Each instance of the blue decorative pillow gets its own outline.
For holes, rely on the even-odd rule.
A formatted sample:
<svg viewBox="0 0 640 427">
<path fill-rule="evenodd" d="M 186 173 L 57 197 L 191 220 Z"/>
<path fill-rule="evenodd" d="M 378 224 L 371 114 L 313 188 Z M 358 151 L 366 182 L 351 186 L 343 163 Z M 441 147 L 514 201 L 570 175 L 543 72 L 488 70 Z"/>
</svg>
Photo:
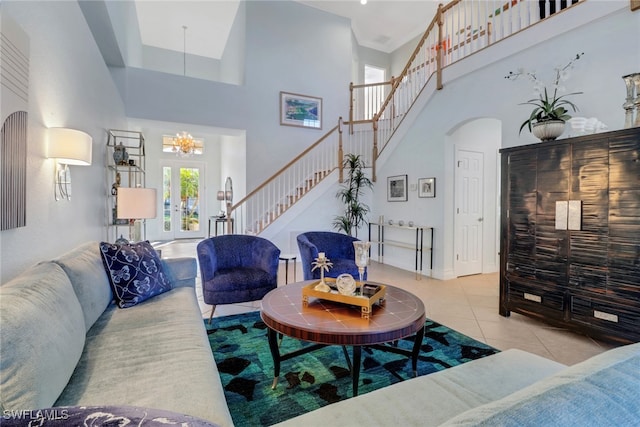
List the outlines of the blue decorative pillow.
<svg viewBox="0 0 640 427">
<path fill-rule="evenodd" d="M 156 252 L 147 240 L 139 243 L 116 244 L 100 242 L 100 252 L 113 292 L 116 302 L 120 308 L 127 308 L 172 289 L 171 283 L 163 271 L 161 262 Z"/>
</svg>

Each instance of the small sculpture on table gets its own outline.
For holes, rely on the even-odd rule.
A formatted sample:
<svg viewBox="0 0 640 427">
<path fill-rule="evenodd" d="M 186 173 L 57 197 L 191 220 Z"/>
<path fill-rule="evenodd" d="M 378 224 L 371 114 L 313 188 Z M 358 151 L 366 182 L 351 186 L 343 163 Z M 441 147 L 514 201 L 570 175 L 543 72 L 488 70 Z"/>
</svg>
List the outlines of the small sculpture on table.
<svg viewBox="0 0 640 427">
<path fill-rule="evenodd" d="M 325 283 L 324 278 L 324 272 L 329 270 L 333 265 L 326 256 L 324 252 L 319 252 L 318 256 L 312 264 L 313 266 L 312 271 L 317 270 L 315 269 L 320 268 L 320 282 L 315 286 L 315 290 L 323 292 L 330 292 L 331 288 Z"/>
<path fill-rule="evenodd" d="M 356 286 L 356 282 L 351 274 L 345 273 L 339 275 L 336 279 L 336 285 L 339 293 L 342 295 L 352 296 L 355 292 Z"/>
<path fill-rule="evenodd" d="M 355 263 L 358 268 L 360 285 L 360 296 L 364 296 L 363 291 L 363 286 L 364 284 L 363 277 L 365 269 L 368 263 L 369 256 L 368 253 L 370 245 L 370 242 L 366 241 L 354 241 L 353 243 L 355 251 Z"/>
</svg>

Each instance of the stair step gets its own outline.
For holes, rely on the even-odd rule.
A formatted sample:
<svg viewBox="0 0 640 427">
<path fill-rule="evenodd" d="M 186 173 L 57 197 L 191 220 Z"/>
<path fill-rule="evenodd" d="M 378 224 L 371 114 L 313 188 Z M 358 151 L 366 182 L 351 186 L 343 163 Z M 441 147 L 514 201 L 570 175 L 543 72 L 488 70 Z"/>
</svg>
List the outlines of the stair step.
<svg viewBox="0 0 640 427">
<path fill-rule="evenodd" d="M 275 210 L 269 212 L 265 212 L 262 219 L 255 222 L 255 234 L 259 234 L 279 217 L 282 215 L 322 180 L 330 174 L 331 170 L 322 170 L 312 173 L 313 178 L 304 179 L 300 186 L 296 187 L 293 191 L 294 194 L 290 194 L 283 197 L 283 202 L 275 204 Z"/>
</svg>

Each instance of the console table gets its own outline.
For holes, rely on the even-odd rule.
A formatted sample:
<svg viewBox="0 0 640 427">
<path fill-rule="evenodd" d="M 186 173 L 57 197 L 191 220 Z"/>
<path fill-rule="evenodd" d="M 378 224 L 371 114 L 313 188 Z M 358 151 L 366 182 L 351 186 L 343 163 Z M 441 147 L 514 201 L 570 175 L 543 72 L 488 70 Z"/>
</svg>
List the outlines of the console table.
<svg viewBox="0 0 640 427">
<path fill-rule="evenodd" d="M 215 223 L 215 236 L 218 236 L 219 232 L 218 233 L 219 225 L 222 225 L 222 235 L 227 234 L 227 217 L 210 216 L 208 223 L 208 237 L 211 237 L 211 233 L 212 223 Z M 234 219 L 232 218 L 230 219 L 232 230 L 234 229 Z"/>
<path fill-rule="evenodd" d="M 429 268 L 432 272 L 433 266 L 433 247 L 434 231 L 432 227 L 416 226 L 402 226 L 394 224 L 389 224 L 369 222 L 369 240 L 372 245 L 377 245 L 378 262 L 384 263 L 384 245 L 412 250 L 415 254 L 415 263 L 416 279 L 420 280 L 422 276 L 423 266 L 423 257 L 425 250 L 429 255 Z M 385 240 L 385 228 L 391 228 L 414 233 L 415 240 L 410 242 L 411 233 L 407 233 L 407 239 L 403 241 L 393 240 Z"/>
</svg>

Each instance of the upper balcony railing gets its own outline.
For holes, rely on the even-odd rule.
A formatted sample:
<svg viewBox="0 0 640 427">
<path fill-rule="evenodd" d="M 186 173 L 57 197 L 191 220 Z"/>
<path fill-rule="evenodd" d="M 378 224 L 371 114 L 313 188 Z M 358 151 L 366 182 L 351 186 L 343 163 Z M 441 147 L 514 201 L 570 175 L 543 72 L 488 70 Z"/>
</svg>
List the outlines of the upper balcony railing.
<svg viewBox="0 0 640 427">
<path fill-rule="evenodd" d="M 425 86 L 434 76 L 436 89 L 442 89 L 442 69 L 499 41 L 531 26 L 551 15 L 576 4 L 580 0 L 551 0 L 540 2 L 528 0 L 454 0 L 445 6 L 441 5 L 400 75 L 387 82 L 375 84 L 351 85 L 350 108 L 349 123 L 355 123 L 365 121 L 370 122 L 373 130 L 377 137 L 377 141 L 372 141 L 374 161 L 383 150 Z M 371 115 L 372 105 L 380 105 L 378 112 Z"/>
<path fill-rule="evenodd" d="M 337 169 L 342 182 L 342 160 L 345 153 L 360 154 L 372 171 L 372 179 L 376 180 L 376 161 L 428 82 L 435 77 L 435 88 L 441 90 L 443 68 L 529 27 L 546 18 L 583 0 L 548 0 L 543 2 L 528 0 L 454 0 L 445 6 L 441 5 L 399 76 L 387 82 L 374 84 L 350 85 L 350 99 L 348 132 L 343 132 L 344 124 L 341 117 L 335 127 L 241 200 L 228 208 L 229 217 L 235 218 L 236 232 L 258 234 L 295 203 L 312 188 Z"/>
</svg>

